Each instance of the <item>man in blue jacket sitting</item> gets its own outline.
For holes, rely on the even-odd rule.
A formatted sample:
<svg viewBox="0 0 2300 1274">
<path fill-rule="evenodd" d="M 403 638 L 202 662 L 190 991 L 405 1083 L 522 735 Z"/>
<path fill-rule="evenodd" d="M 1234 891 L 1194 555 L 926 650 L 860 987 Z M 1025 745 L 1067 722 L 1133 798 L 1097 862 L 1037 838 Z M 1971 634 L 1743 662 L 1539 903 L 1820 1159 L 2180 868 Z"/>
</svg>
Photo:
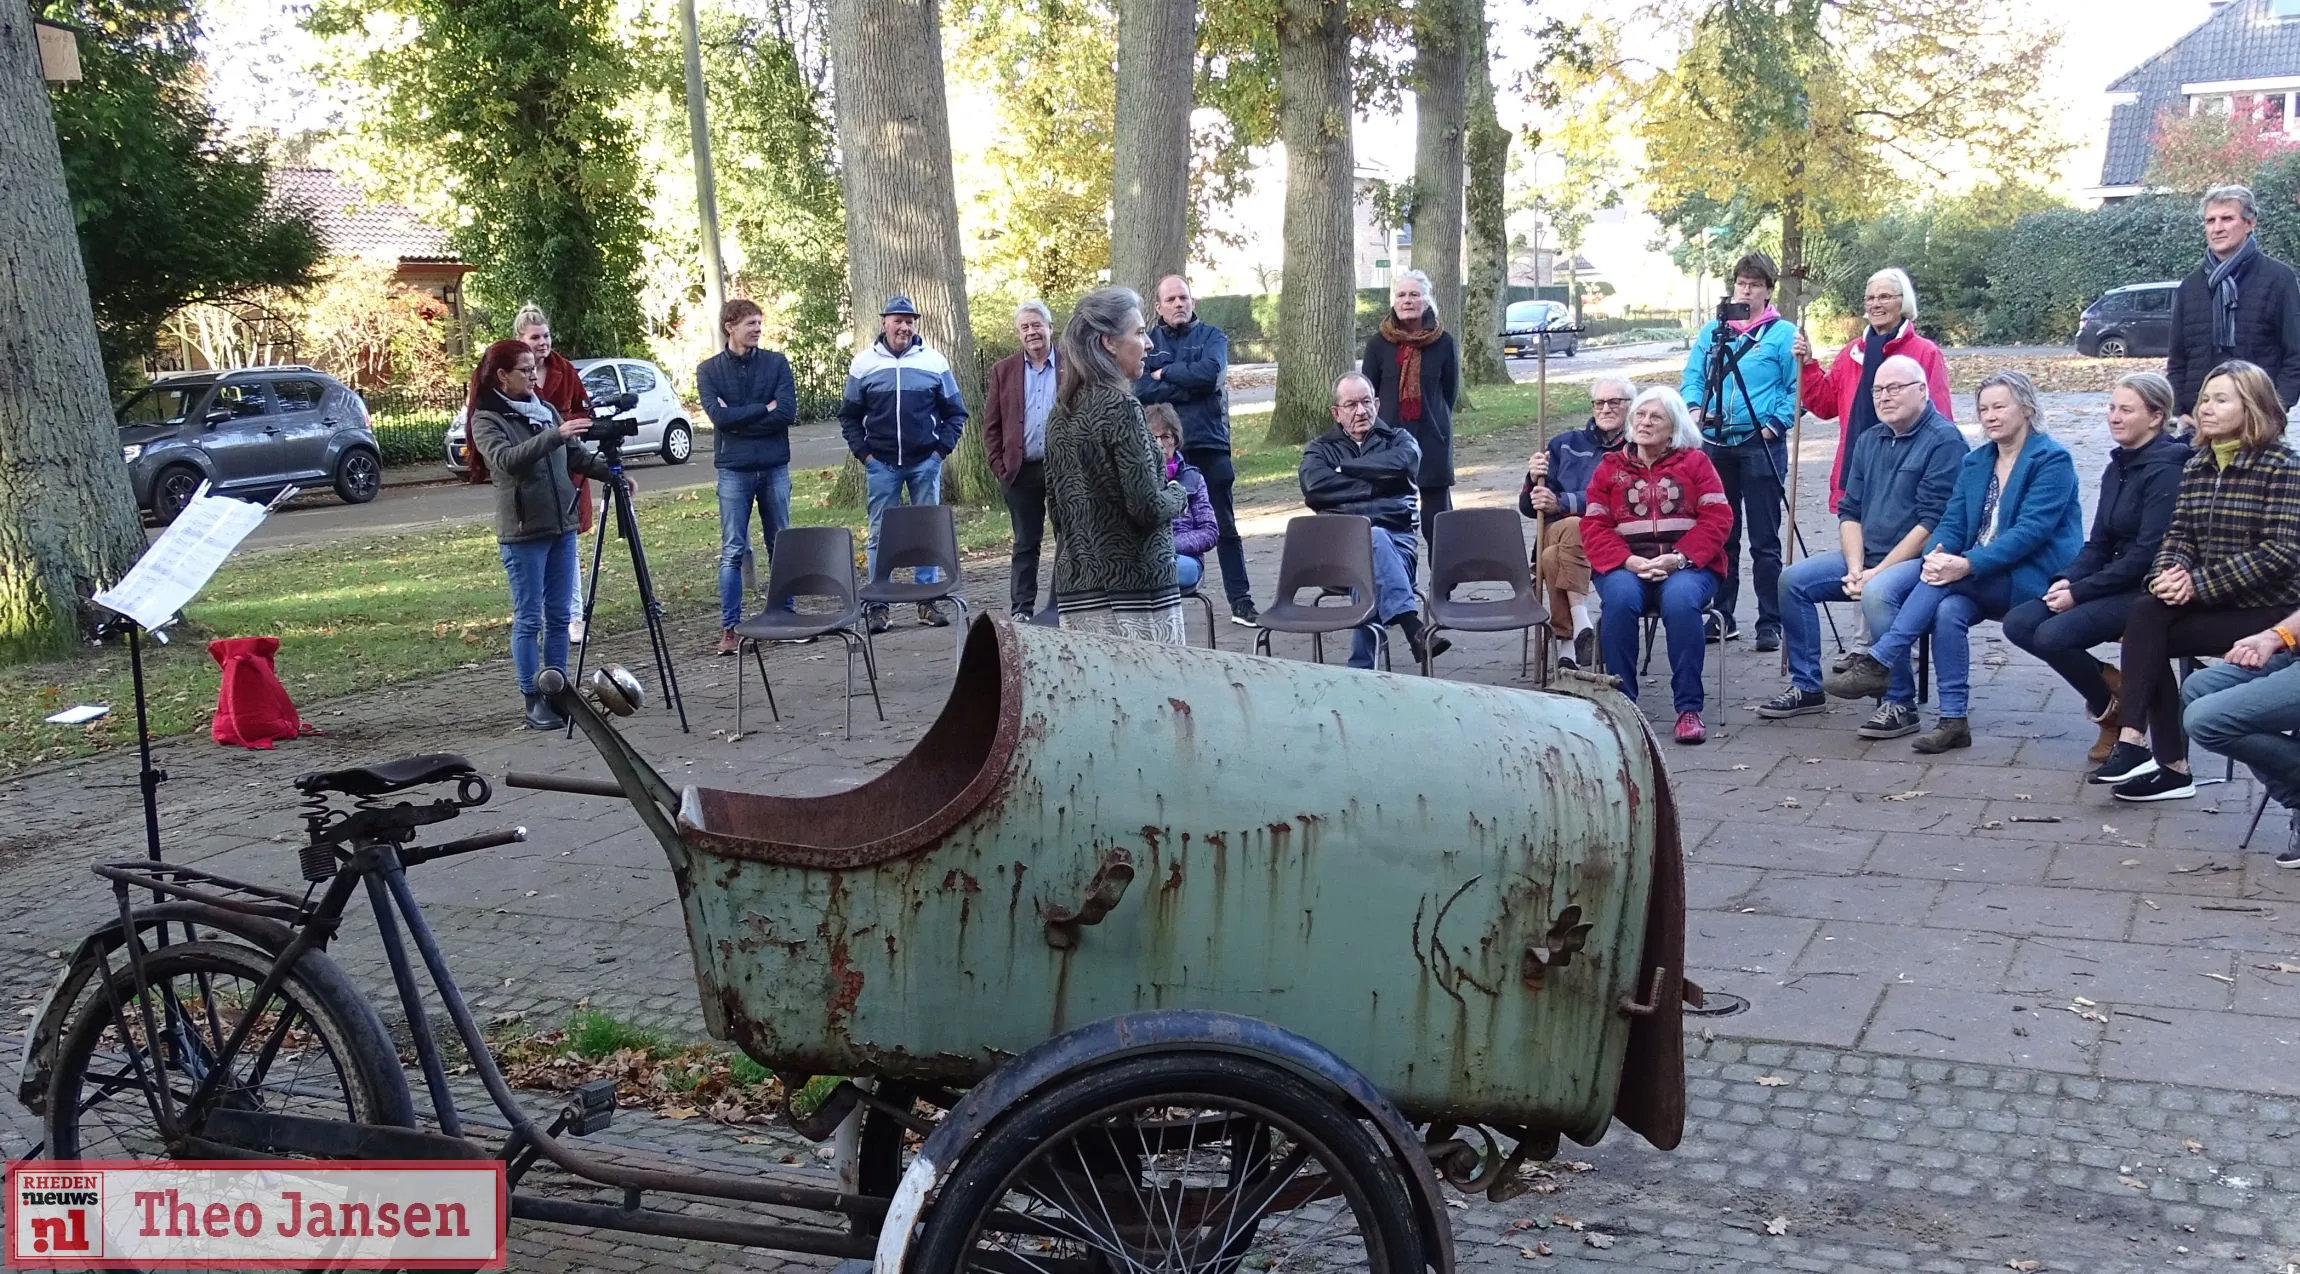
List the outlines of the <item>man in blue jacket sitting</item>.
<svg viewBox="0 0 2300 1274">
<path fill-rule="evenodd" d="M 733 657 L 739 644 L 734 628 L 742 619 L 742 596 L 751 510 L 755 503 L 760 516 L 762 538 L 770 563 L 777 534 L 790 524 L 789 429 L 796 419 L 794 377 L 784 354 L 759 347 L 763 314 L 755 301 L 737 297 L 724 303 L 720 319 L 724 348 L 697 368 L 697 386 L 702 408 L 712 422 L 722 545 L 718 567 L 723 630 L 717 653 Z"/>
<path fill-rule="evenodd" d="M 880 338 L 852 359 L 838 414 L 847 448 L 865 467 L 868 519 L 867 564 L 874 579 L 883 510 L 901 498 L 912 504 L 940 503 L 941 463 L 957 446 L 968 415 L 947 360 L 917 335 L 918 314 L 910 298 L 896 294 L 882 307 Z M 885 632 L 889 626 L 884 605 L 872 607 L 868 624 L 872 633 Z M 947 627 L 948 620 L 923 603 L 917 610 L 922 624 Z M 917 571 L 918 583 L 938 582 L 939 571 L 923 567 Z"/>
<path fill-rule="evenodd" d="M 1756 709 L 1762 719 L 1787 719 L 1826 711 L 1817 602 L 1848 600 L 1860 603 L 1872 634 L 1889 632 L 1902 602 L 1919 581 L 1922 554 L 1945 513 L 1968 448 L 1961 433 L 1929 402 L 1925 369 L 1909 356 L 1895 355 L 1880 363 L 1872 390 L 1879 422 L 1858 437 L 1839 510 L 1840 549 L 1803 559 L 1783 572 L 1779 591 L 1791 687 Z M 1905 653 L 1891 662 L 1881 705 L 1855 732 L 1864 739 L 1892 739 L 1916 733 L 1915 680 Z"/>
<path fill-rule="evenodd" d="M 1756 608 L 1756 650 L 1777 651 L 1782 639 L 1778 592 L 1783 559 L 1782 537 L 1787 435 L 1797 420 L 1798 365 L 1792 352 L 1796 328 L 1770 304 L 1779 271 L 1767 253 L 1751 252 L 1735 264 L 1732 299 L 1720 308 L 1737 307 L 1740 317 L 1717 317 L 1703 327 L 1693 342 L 1679 390 L 1704 438 L 1706 452 L 1718 471 L 1734 520 L 1726 545 L 1726 574 L 1715 603 L 1723 628 L 1709 633 L 1710 641 L 1738 638 L 1736 611 L 1740 574 L 1740 546 L 1746 530 Z"/>
</svg>

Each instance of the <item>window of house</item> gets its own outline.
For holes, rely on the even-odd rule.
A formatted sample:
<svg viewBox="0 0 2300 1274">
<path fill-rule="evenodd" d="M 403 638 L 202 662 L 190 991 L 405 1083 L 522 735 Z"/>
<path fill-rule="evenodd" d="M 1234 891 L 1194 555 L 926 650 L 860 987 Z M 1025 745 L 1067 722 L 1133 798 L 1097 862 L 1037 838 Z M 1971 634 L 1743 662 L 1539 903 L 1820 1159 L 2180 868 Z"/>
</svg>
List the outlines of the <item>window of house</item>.
<svg viewBox="0 0 2300 1274">
<path fill-rule="evenodd" d="M 2264 132 L 2279 133 L 2286 131 L 2289 101 L 2284 93 L 2260 94 L 2253 108 L 2253 113 Z"/>
</svg>

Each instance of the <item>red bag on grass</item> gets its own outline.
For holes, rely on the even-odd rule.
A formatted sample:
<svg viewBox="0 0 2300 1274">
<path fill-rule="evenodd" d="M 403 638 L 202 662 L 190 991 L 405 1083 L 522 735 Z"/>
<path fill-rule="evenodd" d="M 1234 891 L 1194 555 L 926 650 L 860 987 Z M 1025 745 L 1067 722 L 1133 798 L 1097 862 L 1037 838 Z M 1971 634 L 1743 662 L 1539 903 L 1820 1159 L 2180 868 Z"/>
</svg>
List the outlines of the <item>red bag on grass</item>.
<svg viewBox="0 0 2300 1274">
<path fill-rule="evenodd" d="M 222 639 L 209 643 L 208 650 L 223 671 L 212 731 L 216 743 L 268 750 L 275 741 L 319 732 L 301 721 L 288 694 L 275 672 L 274 657 L 280 645 L 277 638 L 265 636 Z"/>
</svg>

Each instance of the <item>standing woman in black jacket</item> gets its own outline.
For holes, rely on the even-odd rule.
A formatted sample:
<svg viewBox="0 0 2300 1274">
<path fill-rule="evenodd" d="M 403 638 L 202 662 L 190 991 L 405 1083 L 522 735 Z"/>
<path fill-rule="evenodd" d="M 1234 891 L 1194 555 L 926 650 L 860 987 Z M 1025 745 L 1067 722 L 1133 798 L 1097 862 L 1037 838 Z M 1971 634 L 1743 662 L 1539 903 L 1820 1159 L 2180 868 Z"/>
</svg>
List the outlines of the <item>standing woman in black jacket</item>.
<svg viewBox="0 0 2300 1274">
<path fill-rule="evenodd" d="M 1413 269 L 1400 275 L 1392 285 L 1392 303 L 1376 335 L 1368 339 L 1360 370 L 1376 389 L 1381 423 L 1402 429 L 1413 437 L 1422 454 L 1417 479 L 1422 537 L 1425 545 L 1433 543 L 1435 516 L 1451 508 L 1450 490 L 1455 481 L 1452 446 L 1452 416 L 1459 392 L 1459 359 L 1454 337 L 1443 330 L 1427 274 Z"/>
<path fill-rule="evenodd" d="M 2100 736 L 2087 755 L 2094 765 L 2106 759 L 2118 738 L 2119 669 L 2090 655 L 2090 648 L 2120 639 L 2172 516 L 2189 447 L 2168 434 L 2174 390 L 2166 377 L 2150 371 L 2121 376 L 2113 390 L 2106 423 L 2116 447 L 2103 473 L 2094 523 L 2086 545 L 2041 598 L 2017 605 L 2003 620 L 2003 632 L 2015 645 L 2043 660 L 2083 697 L 2088 717 L 2099 726 Z"/>
</svg>

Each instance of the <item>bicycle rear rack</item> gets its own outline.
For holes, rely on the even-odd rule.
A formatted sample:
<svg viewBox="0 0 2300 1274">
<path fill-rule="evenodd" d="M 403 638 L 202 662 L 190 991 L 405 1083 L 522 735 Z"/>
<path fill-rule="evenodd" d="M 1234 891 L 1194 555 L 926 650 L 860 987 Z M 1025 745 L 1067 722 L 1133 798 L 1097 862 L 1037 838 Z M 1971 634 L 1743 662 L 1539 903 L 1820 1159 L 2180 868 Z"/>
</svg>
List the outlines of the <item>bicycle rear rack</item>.
<svg viewBox="0 0 2300 1274">
<path fill-rule="evenodd" d="M 122 885 L 152 890 L 156 893 L 191 900 L 234 913 L 277 921 L 298 927 L 316 914 L 316 905 L 309 897 L 264 885 L 245 882 L 190 867 L 140 860 L 98 865 L 93 870 L 99 876 Z"/>
</svg>

